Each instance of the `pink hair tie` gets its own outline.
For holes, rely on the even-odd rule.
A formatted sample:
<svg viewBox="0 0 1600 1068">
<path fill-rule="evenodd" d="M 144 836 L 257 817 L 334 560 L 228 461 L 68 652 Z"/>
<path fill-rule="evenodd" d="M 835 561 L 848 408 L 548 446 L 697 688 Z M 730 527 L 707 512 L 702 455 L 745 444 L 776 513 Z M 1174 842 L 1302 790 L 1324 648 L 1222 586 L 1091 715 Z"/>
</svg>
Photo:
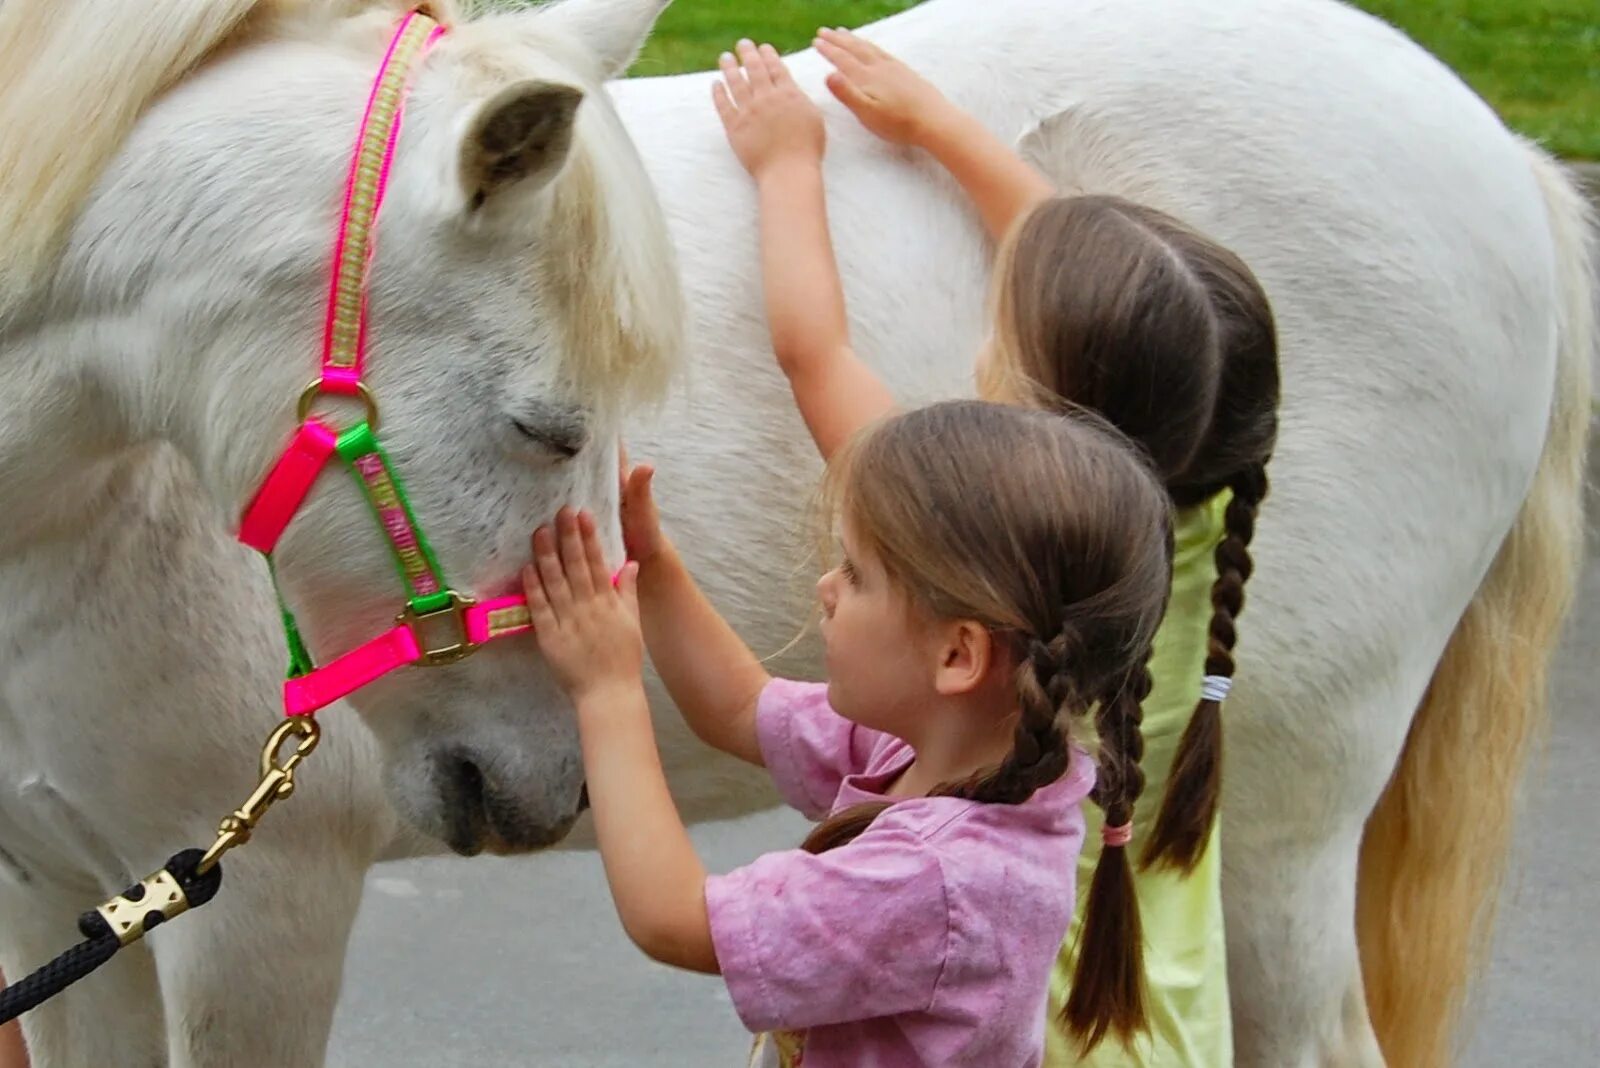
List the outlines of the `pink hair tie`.
<svg viewBox="0 0 1600 1068">
<path fill-rule="evenodd" d="M 1116 847 L 1123 847 L 1129 844 L 1132 838 L 1132 824 L 1129 822 L 1114 826 L 1102 826 L 1102 839 L 1104 846 L 1109 848 Z"/>
</svg>

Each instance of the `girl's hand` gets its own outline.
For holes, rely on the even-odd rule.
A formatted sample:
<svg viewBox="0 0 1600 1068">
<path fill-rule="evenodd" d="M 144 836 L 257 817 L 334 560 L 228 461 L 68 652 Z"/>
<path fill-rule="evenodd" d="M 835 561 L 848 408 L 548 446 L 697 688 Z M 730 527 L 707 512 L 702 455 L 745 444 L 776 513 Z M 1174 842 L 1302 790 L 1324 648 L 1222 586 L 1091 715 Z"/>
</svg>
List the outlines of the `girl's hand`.
<svg viewBox="0 0 1600 1068">
<path fill-rule="evenodd" d="M 818 165 L 825 151 L 825 131 L 821 112 L 794 82 L 775 49 L 770 45 L 757 46 L 747 39 L 737 43 L 738 60 L 730 53 L 722 53 L 719 63 L 723 77 L 712 85 L 713 101 L 734 152 L 747 171 L 758 180 L 772 169 L 789 164 Z"/>
<path fill-rule="evenodd" d="M 637 563 L 625 564 L 616 589 L 612 586 L 592 514 L 563 509 L 558 513 L 554 532 L 548 525 L 537 530 L 532 538 L 533 563 L 525 567 L 522 576 L 536 638 L 543 655 L 574 702 L 614 684 L 640 685 L 643 663 L 643 645 L 636 591 Z"/>
<path fill-rule="evenodd" d="M 825 79 L 829 89 L 872 133 L 893 143 L 921 145 L 931 129 L 952 107 L 943 95 L 910 67 L 872 43 L 845 30 L 820 29 L 813 46 L 836 70 Z"/>
<path fill-rule="evenodd" d="M 648 465 L 628 466 L 624 458 L 620 474 L 620 505 L 622 534 L 628 559 L 643 567 L 656 557 L 669 543 L 661 529 L 658 508 L 653 498 L 652 487 L 654 469 Z"/>
</svg>

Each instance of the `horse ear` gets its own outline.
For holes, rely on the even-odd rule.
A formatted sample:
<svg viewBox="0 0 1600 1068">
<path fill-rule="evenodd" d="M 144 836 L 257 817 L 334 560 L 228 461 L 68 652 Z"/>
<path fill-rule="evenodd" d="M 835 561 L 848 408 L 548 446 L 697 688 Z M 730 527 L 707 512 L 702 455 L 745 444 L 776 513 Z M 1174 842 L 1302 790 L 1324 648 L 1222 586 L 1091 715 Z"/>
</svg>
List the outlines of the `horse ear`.
<svg viewBox="0 0 1600 1068">
<path fill-rule="evenodd" d="M 576 114 L 583 97 L 581 89 L 568 85 L 539 81 L 523 81 L 507 87 L 483 104 L 468 126 L 460 151 L 460 175 L 470 211 L 475 211 L 500 192 L 516 185 L 531 191 L 544 186 L 559 172 L 569 153 Z"/>
<path fill-rule="evenodd" d="M 672 0 L 563 0 L 537 12 L 543 24 L 557 29 L 591 52 L 598 59 L 601 77 L 607 79 L 621 77 L 637 57 L 658 17 Z"/>
</svg>

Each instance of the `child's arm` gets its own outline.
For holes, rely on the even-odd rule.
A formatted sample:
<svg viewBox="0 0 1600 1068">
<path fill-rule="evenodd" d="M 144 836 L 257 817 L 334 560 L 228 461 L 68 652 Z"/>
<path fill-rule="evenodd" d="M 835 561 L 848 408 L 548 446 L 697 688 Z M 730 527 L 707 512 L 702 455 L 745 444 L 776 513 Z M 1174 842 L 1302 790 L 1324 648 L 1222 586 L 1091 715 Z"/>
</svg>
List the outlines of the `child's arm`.
<svg viewBox="0 0 1600 1068">
<path fill-rule="evenodd" d="M 821 29 L 814 44 L 820 54 L 837 68 L 827 79 L 828 88 L 870 131 L 889 141 L 924 148 L 954 176 L 974 202 L 990 234 L 999 241 L 1016 220 L 1040 201 L 1057 194 L 1050 182 L 971 115 L 950 103 L 937 89 L 897 59 L 865 39 L 843 30 Z"/>
<path fill-rule="evenodd" d="M 821 163 L 826 139 L 820 112 L 799 90 L 772 46 L 742 41 L 737 45 L 742 66 L 728 53 L 721 60 L 724 78 L 713 85 L 713 99 L 737 157 L 757 182 L 760 216 L 760 244 L 767 318 L 777 361 L 788 379 L 800 411 L 824 459 L 860 427 L 894 408 L 888 389 L 851 349 L 842 288 L 828 227 Z"/>
<path fill-rule="evenodd" d="M 603 864 L 620 919 L 630 938 L 650 957 L 675 966 L 712 974 L 719 971 L 706 904 L 706 873 L 672 801 L 657 753 L 641 676 L 643 655 L 637 596 L 638 564 L 626 564 L 616 590 L 611 587 L 592 516 L 561 510 L 555 532 L 542 527 L 533 539 L 534 562 L 523 575 L 539 649 L 576 705 L 588 790 Z"/>
<path fill-rule="evenodd" d="M 621 493 L 623 533 L 630 559 L 639 565 L 639 592 L 643 632 L 654 666 L 691 729 L 708 745 L 759 766 L 764 763 L 755 726 L 756 703 L 771 678 L 754 655 L 704 597 L 672 545 L 660 530 L 657 510 L 651 491 L 652 468 L 642 465 L 625 472 Z"/>
</svg>

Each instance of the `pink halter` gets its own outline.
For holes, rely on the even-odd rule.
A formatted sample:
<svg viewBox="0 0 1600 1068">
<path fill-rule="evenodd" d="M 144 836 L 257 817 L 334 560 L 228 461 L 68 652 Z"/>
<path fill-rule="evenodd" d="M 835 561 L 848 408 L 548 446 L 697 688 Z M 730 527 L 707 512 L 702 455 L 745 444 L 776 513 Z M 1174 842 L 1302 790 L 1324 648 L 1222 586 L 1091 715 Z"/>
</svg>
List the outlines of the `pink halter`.
<svg viewBox="0 0 1600 1068">
<path fill-rule="evenodd" d="M 377 223 L 401 127 L 403 108 L 413 71 L 446 29 L 421 9 L 408 13 L 395 32 L 369 97 L 346 187 L 328 297 L 320 376 L 304 389 L 299 401 L 300 426 L 244 513 L 238 538 L 268 557 L 314 483 L 335 454 L 345 461 L 360 484 L 390 545 L 408 598 L 394 628 L 321 667 L 314 666 L 287 607 L 282 614 L 290 651 L 290 669 L 284 692 L 286 715 L 308 715 L 404 665 L 436 666 L 456 662 L 491 640 L 528 631 L 532 626 L 525 599 L 517 594 L 481 603 L 449 587 L 407 500 L 402 485 L 377 437 L 378 403 L 360 379 L 369 341 L 367 290 Z M 358 398 L 365 407 L 365 419 L 339 433 L 310 412 L 315 401 L 324 393 Z M 432 646 L 423 632 L 436 626 L 448 627 L 450 639 Z"/>
</svg>

